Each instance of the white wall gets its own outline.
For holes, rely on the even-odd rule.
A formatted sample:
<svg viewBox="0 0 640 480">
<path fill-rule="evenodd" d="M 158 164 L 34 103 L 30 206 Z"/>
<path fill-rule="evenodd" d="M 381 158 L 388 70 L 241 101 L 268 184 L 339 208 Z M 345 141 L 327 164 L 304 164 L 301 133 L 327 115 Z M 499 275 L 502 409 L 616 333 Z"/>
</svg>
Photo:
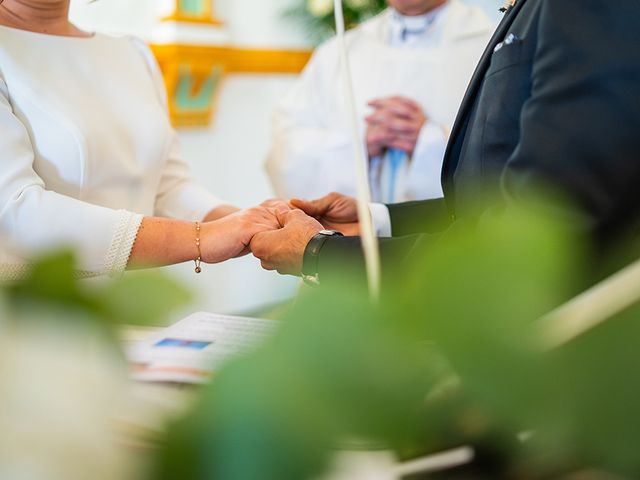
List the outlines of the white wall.
<svg viewBox="0 0 640 480">
<path fill-rule="evenodd" d="M 282 48 L 297 48 L 309 45 L 303 28 L 292 21 L 282 18 L 282 12 L 297 0 L 215 0 L 216 15 L 225 22 L 225 31 L 227 40 L 234 45 L 257 47 Z M 91 30 L 132 33 L 147 39 L 152 38 L 158 27 L 157 19 L 169 11 L 171 0 L 99 0 L 91 3 L 87 0 L 72 0 L 72 17 L 80 24 Z M 479 5 L 493 18 L 497 20 L 501 17 L 498 10 L 504 2 L 500 0 L 463 0 L 469 3 Z"/>
<path fill-rule="evenodd" d="M 215 15 L 226 23 L 220 30 L 224 33 L 224 41 L 239 46 L 278 48 L 299 48 L 309 46 L 303 28 L 299 27 L 293 22 L 282 18 L 282 14 L 295 0 L 215 0 Z M 93 2 L 86 0 L 72 0 L 71 16 L 79 24 L 88 29 L 118 33 L 131 33 L 147 39 L 156 40 L 165 36 L 165 28 L 157 20 L 171 11 L 172 0 L 100 0 Z M 198 43 L 202 43 L 196 39 L 202 31 L 209 28 L 192 25 L 186 28 L 179 27 L 179 35 L 190 31 Z"/>
<path fill-rule="evenodd" d="M 94 2 L 87 0 L 71 0 L 71 18 L 77 23 L 87 29 L 105 32 L 134 34 L 144 38 L 155 28 L 158 22 L 158 18 L 162 16 L 164 8 L 163 4 L 164 0 L 98 0 Z"/>
<path fill-rule="evenodd" d="M 483 8 L 491 18 L 497 22 L 502 18 L 502 13 L 499 12 L 499 10 L 503 5 L 505 1 L 499 0 L 463 0 L 469 4 L 477 5 Z"/>
<path fill-rule="evenodd" d="M 309 46 L 304 30 L 293 21 L 283 18 L 283 12 L 294 3 L 298 3 L 294 0 L 216 0 L 216 7 L 220 17 L 227 22 L 233 44 L 244 46 L 279 48 L 296 48 Z"/>
</svg>

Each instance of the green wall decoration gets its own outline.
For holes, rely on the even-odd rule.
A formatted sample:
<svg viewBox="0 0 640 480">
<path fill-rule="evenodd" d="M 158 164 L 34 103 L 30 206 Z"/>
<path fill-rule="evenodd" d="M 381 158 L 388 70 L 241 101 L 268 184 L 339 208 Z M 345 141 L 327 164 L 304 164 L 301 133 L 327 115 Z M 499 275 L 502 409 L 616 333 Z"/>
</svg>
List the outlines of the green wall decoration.
<svg viewBox="0 0 640 480">
<path fill-rule="evenodd" d="M 268 74 L 277 73 L 291 73 L 296 74 L 301 71 L 311 55 L 311 50 L 288 50 L 250 49 L 227 46 L 163 44 L 151 46 L 162 71 L 169 101 L 169 109 L 173 125 L 181 127 L 204 127 L 209 125 L 215 113 L 216 100 L 224 79 L 228 74 L 244 73 Z"/>
<path fill-rule="evenodd" d="M 178 9 L 182 12 L 190 15 L 197 16 L 203 16 L 207 14 L 210 9 L 210 2 L 207 0 L 178 0 Z"/>
<path fill-rule="evenodd" d="M 223 68 L 218 65 L 214 66 L 208 75 L 204 74 L 194 74 L 188 65 L 181 66 L 177 84 L 175 88 L 175 106 L 178 111 L 188 111 L 193 113 L 200 112 L 209 112 L 214 99 L 215 94 L 220 83 L 223 73 Z"/>
<path fill-rule="evenodd" d="M 214 0 L 175 0 L 173 11 L 169 16 L 162 20 L 169 21 L 197 23 L 201 23 L 218 26 L 224 23 L 216 18 L 214 11 Z"/>
</svg>

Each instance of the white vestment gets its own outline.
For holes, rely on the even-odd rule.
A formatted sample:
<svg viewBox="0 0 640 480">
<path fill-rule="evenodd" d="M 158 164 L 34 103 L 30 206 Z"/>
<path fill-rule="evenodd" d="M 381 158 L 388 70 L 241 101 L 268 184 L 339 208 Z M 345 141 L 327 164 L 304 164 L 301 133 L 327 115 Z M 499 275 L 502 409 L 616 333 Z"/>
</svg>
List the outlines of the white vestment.
<svg viewBox="0 0 640 480">
<path fill-rule="evenodd" d="M 194 181 L 178 150 L 177 136 L 168 119 L 163 81 L 151 52 L 141 41 L 127 37 L 118 38 L 99 34 L 89 38 L 64 37 L 29 32 L 1 26 L 0 31 L 0 278 L 16 277 L 35 254 L 55 248 L 71 248 L 77 255 L 80 269 L 87 275 L 116 273 L 125 269 L 143 215 L 199 220 L 221 202 Z"/>
<path fill-rule="evenodd" d="M 410 98 L 421 106 L 428 119 L 422 130 L 413 155 L 406 167 L 398 194 L 398 201 L 442 197 L 440 177 L 443 156 L 449 133 L 469 80 L 495 26 L 481 9 L 469 6 L 457 0 L 452 0 L 434 12 L 431 24 L 422 37 L 404 46 L 397 41 L 400 15 L 391 8 L 347 33 L 346 39 L 356 98 L 356 105 L 364 149 L 365 126 L 364 117 L 372 111 L 366 104 L 372 99 L 397 95 Z M 282 198 L 298 197 L 315 198 L 332 191 L 355 195 L 356 187 L 352 145 L 337 43 L 334 38 L 318 48 L 294 87 L 274 114 L 274 136 L 272 148 L 267 161 L 267 168 L 277 195 Z"/>
</svg>

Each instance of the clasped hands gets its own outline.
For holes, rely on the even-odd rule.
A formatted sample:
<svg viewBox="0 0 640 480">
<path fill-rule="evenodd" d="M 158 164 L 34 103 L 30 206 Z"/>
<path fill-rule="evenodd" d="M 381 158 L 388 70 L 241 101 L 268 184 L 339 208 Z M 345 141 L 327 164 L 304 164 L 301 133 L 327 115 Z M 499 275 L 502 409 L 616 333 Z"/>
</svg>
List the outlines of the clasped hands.
<svg viewBox="0 0 640 480">
<path fill-rule="evenodd" d="M 381 156 L 389 149 L 395 149 L 404 151 L 411 155 L 414 151 L 422 128 L 428 120 L 420 105 L 415 101 L 405 97 L 394 96 L 371 100 L 368 104 L 374 111 L 365 118 L 367 126 L 366 137 L 367 151 L 370 158 Z"/>
<path fill-rule="evenodd" d="M 267 270 L 276 270 L 280 273 L 297 275 L 301 273 L 303 255 L 309 240 L 320 231 L 324 229 L 337 230 L 348 236 L 359 235 L 359 226 L 355 199 L 336 193 L 332 193 L 316 200 L 310 201 L 294 199 L 288 202 L 280 200 L 268 200 L 260 206 L 234 213 L 209 224 L 217 227 L 228 245 L 223 249 L 217 244 L 220 259 L 202 258 L 210 263 L 251 253 L 261 261 L 262 267 Z M 220 234 L 211 237 L 221 238 Z"/>
<path fill-rule="evenodd" d="M 311 201 L 295 199 L 287 203 L 279 200 L 269 200 L 262 205 L 273 209 L 281 225 L 280 229 L 255 235 L 251 242 L 251 249 L 254 256 L 261 260 L 262 267 L 267 270 L 277 270 L 279 273 L 297 275 L 301 272 L 304 253 L 309 240 L 320 231 L 324 229 L 341 231 L 346 236 L 353 236 L 359 234 L 357 207 L 355 199 L 336 193 L 332 193 L 319 199 Z"/>
</svg>

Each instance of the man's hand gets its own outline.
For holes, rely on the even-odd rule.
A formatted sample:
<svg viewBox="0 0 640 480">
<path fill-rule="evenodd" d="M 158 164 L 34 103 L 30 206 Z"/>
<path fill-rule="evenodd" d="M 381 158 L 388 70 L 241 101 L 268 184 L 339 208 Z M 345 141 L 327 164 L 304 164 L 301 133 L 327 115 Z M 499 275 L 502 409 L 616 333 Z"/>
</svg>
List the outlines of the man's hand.
<svg viewBox="0 0 640 480">
<path fill-rule="evenodd" d="M 269 208 L 265 207 L 257 207 L 233 213 L 213 222 L 209 222 L 201 224 L 200 244 L 203 263 L 218 263 L 233 258 L 249 254 L 249 244 L 256 233 L 278 230 L 281 226 L 277 216 L 278 212 L 283 211 L 282 207 Z"/>
<path fill-rule="evenodd" d="M 267 270 L 276 270 L 281 274 L 299 275 L 301 272 L 304 253 L 307 245 L 313 236 L 323 229 L 322 225 L 316 220 L 308 216 L 301 210 L 291 210 L 287 212 L 277 212 L 277 216 L 282 228 L 277 231 L 272 231 L 256 234 L 251 242 L 251 249 L 255 257 L 261 260 L 262 267 Z"/>
<path fill-rule="evenodd" d="M 374 112 L 366 117 L 367 127 L 366 137 L 368 152 L 370 157 L 382 155 L 386 149 L 392 148 L 402 150 L 411 155 L 414 151 L 422 128 L 428 119 L 422 109 L 415 101 L 404 97 L 397 96 L 372 100 L 368 105 L 374 108 Z"/>
<path fill-rule="evenodd" d="M 309 216 L 314 218 L 320 222 L 325 229 L 338 231 L 347 236 L 358 236 L 360 231 L 356 199 L 334 192 L 316 200 L 309 201 L 298 199 L 292 199 L 290 202 L 291 206 L 300 209 Z"/>
<path fill-rule="evenodd" d="M 273 199 L 269 199 L 265 201 L 261 204 L 261 207 L 265 207 L 274 212 L 283 213 L 287 212 L 293 208 L 287 201 L 275 198 Z"/>
</svg>

